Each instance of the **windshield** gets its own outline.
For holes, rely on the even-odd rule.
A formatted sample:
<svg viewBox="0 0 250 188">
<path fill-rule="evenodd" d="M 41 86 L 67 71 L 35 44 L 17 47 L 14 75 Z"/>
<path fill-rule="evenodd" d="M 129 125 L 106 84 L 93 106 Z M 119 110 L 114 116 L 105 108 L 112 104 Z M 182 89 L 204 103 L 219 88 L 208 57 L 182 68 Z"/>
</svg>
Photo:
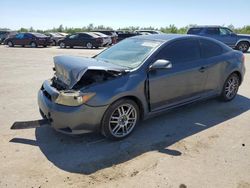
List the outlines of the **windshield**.
<svg viewBox="0 0 250 188">
<path fill-rule="evenodd" d="M 158 41 L 147 40 L 139 39 L 127 39 L 123 41 L 106 50 L 100 54 L 95 57 L 96 59 L 100 60 L 117 65 L 118 65 L 130 68 L 135 68 L 139 66 L 150 54 L 153 50 L 157 48 L 162 42 Z"/>
</svg>

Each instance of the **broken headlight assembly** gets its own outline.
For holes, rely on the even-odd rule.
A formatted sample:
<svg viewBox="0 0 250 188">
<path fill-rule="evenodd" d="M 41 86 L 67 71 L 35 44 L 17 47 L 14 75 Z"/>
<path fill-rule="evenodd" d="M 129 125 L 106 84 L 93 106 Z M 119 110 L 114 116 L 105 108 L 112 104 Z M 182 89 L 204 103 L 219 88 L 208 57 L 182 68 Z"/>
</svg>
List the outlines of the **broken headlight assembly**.
<svg viewBox="0 0 250 188">
<path fill-rule="evenodd" d="M 86 103 L 88 101 L 93 97 L 95 96 L 95 93 L 84 93 L 77 91 L 61 91 L 58 97 L 56 98 L 55 103 L 62 105 L 69 106 L 79 106 Z"/>
</svg>

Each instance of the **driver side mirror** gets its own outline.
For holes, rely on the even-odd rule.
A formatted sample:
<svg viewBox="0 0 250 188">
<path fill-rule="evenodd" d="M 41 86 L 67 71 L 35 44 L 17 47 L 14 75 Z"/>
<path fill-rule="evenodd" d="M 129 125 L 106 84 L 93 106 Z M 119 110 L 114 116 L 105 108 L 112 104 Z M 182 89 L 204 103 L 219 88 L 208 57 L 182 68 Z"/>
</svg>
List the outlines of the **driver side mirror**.
<svg viewBox="0 0 250 188">
<path fill-rule="evenodd" d="M 170 61 L 162 59 L 159 59 L 155 61 L 149 68 L 150 70 L 163 69 L 171 69 L 172 67 L 172 63 Z"/>
</svg>

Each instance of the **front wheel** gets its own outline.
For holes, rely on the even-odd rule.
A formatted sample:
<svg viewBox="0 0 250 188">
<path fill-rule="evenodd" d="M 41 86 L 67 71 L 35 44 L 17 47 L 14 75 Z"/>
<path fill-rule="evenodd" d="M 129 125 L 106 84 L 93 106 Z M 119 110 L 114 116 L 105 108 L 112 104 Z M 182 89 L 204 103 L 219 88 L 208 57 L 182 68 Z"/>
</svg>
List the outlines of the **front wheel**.
<svg viewBox="0 0 250 188">
<path fill-rule="evenodd" d="M 134 129 L 139 120 L 139 110 L 138 106 L 134 101 L 127 99 L 121 99 L 111 105 L 105 113 L 103 118 L 102 125 L 102 134 L 108 138 L 111 139 L 115 140 L 122 139 L 129 135 Z"/>
<path fill-rule="evenodd" d="M 36 48 L 37 46 L 38 45 L 34 42 L 31 42 L 30 45 L 32 48 Z"/>
<path fill-rule="evenodd" d="M 221 94 L 221 99 L 224 101 L 230 101 L 234 99 L 237 94 L 240 83 L 240 79 L 238 75 L 234 73 L 230 75 L 227 79 L 224 84 L 222 93 Z"/>
<path fill-rule="evenodd" d="M 237 45 L 236 49 L 237 47 L 237 50 L 239 50 L 244 53 L 248 51 L 249 49 L 249 43 L 247 42 L 241 42 Z"/>
<path fill-rule="evenodd" d="M 61 42 L 60 44 L 60 48 L 65 48 L 66 46 L 64 42 Z"/>
<path fill-rule="evenodd" d="M 88 49 L 92 49 L 93 47 L 92 43 L 90 42 L 89 41 L 86 45 L 86 46 Z"/>
</svg>

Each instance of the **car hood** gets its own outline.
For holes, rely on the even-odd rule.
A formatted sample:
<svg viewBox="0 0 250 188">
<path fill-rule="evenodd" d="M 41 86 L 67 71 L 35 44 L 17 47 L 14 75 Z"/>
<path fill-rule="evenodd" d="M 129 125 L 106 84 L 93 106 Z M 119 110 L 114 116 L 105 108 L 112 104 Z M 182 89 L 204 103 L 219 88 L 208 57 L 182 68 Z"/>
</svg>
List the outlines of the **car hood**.
<svg viewBox="0 0 250 188">
<path fill-rule="evenodd" d="M 54 56 L 55 73 L 56 77 L 67 86 L 68 89 L 72 89 L 72 88 L 82 77 L 86 72 L 88 70 L 115 71 L 119 72 L 123 72 L 125 71 L 125 67 L 120 66 L 109 63 L 92 58 L 75 57 L 71 56 L 56 56 L 55 58 Z"/>
<path fill-rule="evenodd" d="M 245 37 L 250 38 L 250 35 L 248 34 L 238 34 L 238 36 L 243 37 Z"/>
</svg>

